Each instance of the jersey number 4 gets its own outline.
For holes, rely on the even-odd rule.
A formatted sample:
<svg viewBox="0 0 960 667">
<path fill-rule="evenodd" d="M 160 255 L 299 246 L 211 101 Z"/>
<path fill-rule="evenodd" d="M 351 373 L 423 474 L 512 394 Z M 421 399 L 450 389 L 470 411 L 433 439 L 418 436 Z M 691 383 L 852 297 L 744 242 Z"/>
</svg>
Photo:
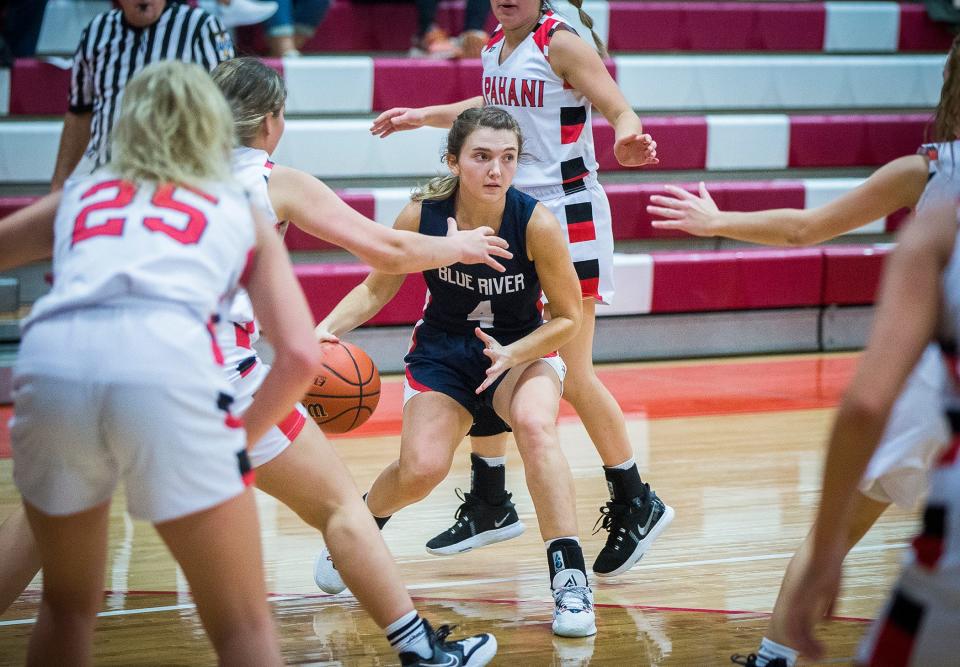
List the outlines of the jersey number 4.
<svg viewBox="0 0 960 667">
<path fill-rule="evenodd" d="M 87 190 L 80 198 L 81 202 L 104 190 L 116 188 L 117 192 L 113 199 L 99 201 L 85 206 L 75 220 L 72 238 L 72 245 L 97 236 L 122 236 L 128 218 L 121 216 L 108 218 L 105 222 L 90 226 L 87 221 L 90 214 L 100 210 L 121 211 L 130 205 L 137 192 L 137 186 L 128 181 L 118 179 L 99 183 Z M 147 216 L 142 219 L 142 225 L 151 231 L 163 233 L 179 243 L 186 245 L 196 244 L 202 236 L 207 225 L 207 217 L 202 211 L 175 198 L 178 187 L 171 184 L 158 185 L 150 203 L 158 209 L 175 212 L 187 216 L 186 225 L 181 227 L 173 226 L 158 216 Z M 184 188 L 214 205 L 218 200 L 210 195 L 192 188 Z"/>
</svg>

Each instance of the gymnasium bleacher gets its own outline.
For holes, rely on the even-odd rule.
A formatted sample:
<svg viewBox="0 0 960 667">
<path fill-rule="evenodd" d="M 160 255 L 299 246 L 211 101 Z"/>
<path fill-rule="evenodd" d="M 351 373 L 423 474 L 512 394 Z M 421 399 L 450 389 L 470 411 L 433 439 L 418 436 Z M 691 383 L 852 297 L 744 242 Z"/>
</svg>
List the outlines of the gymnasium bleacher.
<svg viewBox="0 0 960 667">
<path fill-rule="evenodd" d="M 601 117 L 593 127 L 602 179 L 611 201 L 616 242 L 617 303 L 599 311 L 595 358 L 609 360 L 701 355 L 845 349 L 863 344 L 881 264 L 904 212 L 876 221 L 835 243 L 812 248 L 768 249 L 654 229 L 644 207 L 665 181 L 690 185 L 705 179 L 720 208 L 744 210 L 818 205 L 853 188 L 878 165 L 917 149 L 938 98 L 949 30 L 927 18 L 922 4 L 913 2 L 663 2 L 587 0 L 584 5 L 610 49 L 609 69 L 659 145 L 661 164 L 653 169 L 623 170 L 612 157 L 612 129 Z M 479 94 L 480 69 L 478 61 L 411 60 L 404 56 L 416 21 L 413 4 L 337 1 L 303 57 L 269 61 L 283 74 L 289 89 L 287 130 L 274 159 L 327 179 L 355 209 L 388 226 L 405 202 L 411 186 L 439 172 L 443 131 L 426 128 L 377 140 L 367 131 L 375 114 L 392 106 L 415 106 L 453 101 Z M 19 208 L 47 190 L 56 154 L 69 74 L 67 59 L 88 19 L 111 4 L 101 0 L 49 0 L 37 58 L 18 60 L 10 70 L 0 68 L 0 216 Z M 320 316 L 366 275 L 367 268 L 328 244 L 291 229 L 286 241 L 315 315 Z M 371 324 L 352 335 L 387 372 L 400 369 L 410 327 L 422 309 L 424 286 L 420 276 L 410 276 L 396 299 Z M 44 287 L 42 267 L 0 275 L 0 403 L 8 398 L 8 370 L 17 339 L 17 322 Z M 463 2 L 443 2 L 437 20 L 455 34 L 462 21 Z M 246 53 L 263 47 L 263 37 L 256 28 L 240 30 L 237 42 Z M 575 15 L 570 5 L 555 0 L 559 10 Z"/>
</svg>

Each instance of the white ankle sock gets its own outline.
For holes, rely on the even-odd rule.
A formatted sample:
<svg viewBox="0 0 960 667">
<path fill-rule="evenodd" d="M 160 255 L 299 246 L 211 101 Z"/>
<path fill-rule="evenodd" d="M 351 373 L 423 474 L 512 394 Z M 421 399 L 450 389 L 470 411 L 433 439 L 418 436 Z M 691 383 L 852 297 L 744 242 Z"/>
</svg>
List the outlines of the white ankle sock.
<svg viewBox="0 0 960 667">
<path fill-rule="evenodd" d="M 505 466 L 506 456 L 496 457 L 482 457 L 478 456 L 478 458 L 484 462 L 488 467 L 492 467 Z"/>
<path fill-rule="evenodd" d="M 615 466 L 603 466 L 609 470 L 628 470 L 636 465 L 635 459 L 636 458 L 632 457 L 622 463 Z"/>
<path fill-rule="evenodd" d="M 412 652 L 426 659 L 432 658 L 433 653 L 423 620 L 419 615 L 416 610 L 412 610 L 389 625 L 384 630 L 389 643 L 396 651 L 398 655 L 405 652 Z"/>
<path fill-rule="evenodd" d="M 787 667 L 794 667 L 798 657 L 798 652 L 787 646 L 778 643 L 764 637 L 757 652 L 757 667 L 765 667 L 769 661 L 779 658 L 785 659 L 787 663 Z"/>
</svg>

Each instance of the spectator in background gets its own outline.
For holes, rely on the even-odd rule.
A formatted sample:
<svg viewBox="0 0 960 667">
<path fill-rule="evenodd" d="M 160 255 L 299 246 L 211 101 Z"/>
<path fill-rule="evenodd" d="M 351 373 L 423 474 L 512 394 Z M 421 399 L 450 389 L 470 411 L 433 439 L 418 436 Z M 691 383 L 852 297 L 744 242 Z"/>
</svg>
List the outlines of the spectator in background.
<svg viewBox="0 0 960 667">
<path fill-rule="evenodd" d="M 200 9 L 168 0 L 116 0 L 119 7 L 96 16 L 84 30 L 74 56 L 69 97 L 69 110 L 66 114 L 51 187 L 58 191 L 71 173 L 88 174 L 109 160 L 109 135 L 119 111 L 125 85 L 137 73 L 153 62 L 164 60 L 177 60 L 199 64 L 211 71 L 218 63 L 234 56 L 233 42 L 219 19 Z"/>
<path fill-rule="evenodd" d="M 231 29 L 237 27 L 262 23 L 273 15 L 278 10 L 278 3 L 272 0 L 197 0 L 197 6 L 220 19 L 226 29 Z"/>
<path fill-rule="evenodd" d="M 436 25 L 435 21 L 439 0 L 415 0 L 418 17 L 418 34 L 414 37 L 410 55 L 414 57 L 447 58 L 480 58 L 480 52 L 490 37 L 484 29 L 490 8 L 489 0 L 466 0 L 464 27 L 459 40 L 452 40 L 443 29 Z"/>
<path fill-rule="evenodd" d="M 277 0 L 278 10 L 266 23 L 266 28 L 271 55 L 275 57 L 298 56 L 303 45 L 313 37 L 330 7 L 331 0 Z"/>
<path fill-rule="evenodd" d="M 35 54 L 42 24 L 47 0 L 7 0 L 0 19 L 1 28 L 0 33 L 0 40 L 8 52 L 8 56 L 17 57 L 30 57 Z"/>
</svg>

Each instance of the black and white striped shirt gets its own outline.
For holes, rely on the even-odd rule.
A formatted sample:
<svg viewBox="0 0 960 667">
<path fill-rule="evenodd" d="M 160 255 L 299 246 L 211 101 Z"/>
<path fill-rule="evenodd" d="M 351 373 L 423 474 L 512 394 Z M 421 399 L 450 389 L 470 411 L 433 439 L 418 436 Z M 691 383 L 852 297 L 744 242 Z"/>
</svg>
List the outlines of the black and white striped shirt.
<svg viewBox="0 0 960 667">
<path fill-rule="evenodd" d="M 200 64 L 210 71 L 220 62 L 235 56 L 231 38 L 218 19 L 196 8 L 170 1 L 157 22 L 144 28 L 136 28 L 127 23 L 120 8 L 96 16 L 85 29 L 74 56 L 69 97 L 69 110 L 74 113 L 92 112 L 90 141 L 84 155 L 98 167 L 109 160 L 109 134 L 119 113 L 123 90 L 128 81 L 147 65 L 160 60 L 178 60 Z"/>
</svg>

